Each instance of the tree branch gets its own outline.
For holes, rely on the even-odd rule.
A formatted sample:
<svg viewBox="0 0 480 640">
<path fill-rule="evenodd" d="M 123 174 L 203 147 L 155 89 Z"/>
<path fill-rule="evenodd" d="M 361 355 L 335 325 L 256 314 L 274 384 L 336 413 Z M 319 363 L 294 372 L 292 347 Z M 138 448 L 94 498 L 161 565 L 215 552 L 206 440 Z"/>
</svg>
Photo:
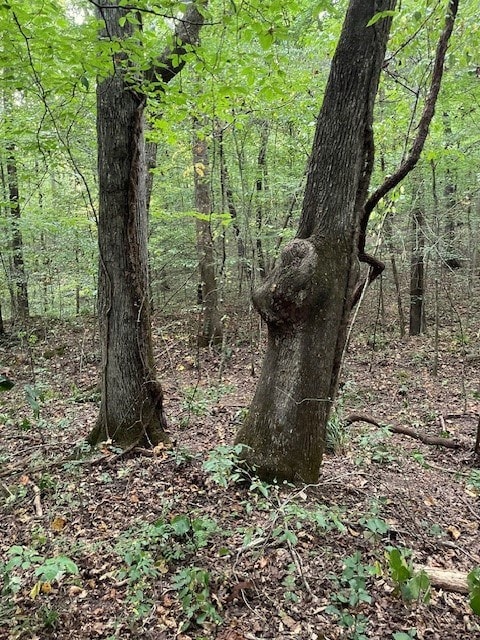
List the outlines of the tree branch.
<svg viewBox="0 0 480 640">
<path fill-rule="evenodd" d="M 365 204 L 365 213 L 368 217 L 380 200 L 390 191 L 405 178 L 408 173 L 413 170 L 419 159 L 426 140 L 431 122 L 433 118 L 443 76 L 445 57 L 450 37 L 452 33 L 458 9 L 459 0 L 449 0 L 447 13 L 444 28 L 438 42 L 436 52 L 429 93 L 427 97 L 422 115 L 417 130 L 417 134 L 409 154 L 405 160 L 395 172 L 390 176 L 374 191 Z"/>
<path fill-rule="evenodd" d="M 167 46 L 163 53 L 159 56 L 152 67 L 145 72 L 145 80 L 148 82 L 160 82 L 165 84 L 171 81 L 183 68 L 185 64 L 183 57 L 186 53 L 189 45 L 195 45 L 198 43 L 200 30 L 204 23 L 204 17 L 197 7 L 201 6 L 206 7 L 208 0 L 198 0 L 195 2 L 190 2 L 186 11 L 182 18 L 174 18 L 175 24 L 174 43 L 173 47 Z"/>
</svg>

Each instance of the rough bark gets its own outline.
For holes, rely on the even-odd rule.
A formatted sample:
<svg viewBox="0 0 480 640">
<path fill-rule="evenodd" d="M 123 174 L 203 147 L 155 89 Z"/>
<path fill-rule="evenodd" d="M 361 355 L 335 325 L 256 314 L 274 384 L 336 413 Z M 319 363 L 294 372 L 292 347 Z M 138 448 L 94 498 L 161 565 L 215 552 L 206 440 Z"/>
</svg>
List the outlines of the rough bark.
<svg viewBox="0 0 480 640">
<path fill-rule="evenodd" d="M 11 221 L 12 274 L 12 280 L 14 284 L 15 298 L 15 303 L 12 315 L 14 321 L 18 320 L 22 323 L 26 322 L 29 317 L 29 303 L 26 273 L 23 252 L 23 239 L 20 226 L 21 216 L 19 193 L 18 175 L 15 154 L 15 146 L 12 144 L 7 144 L 7 168 L 9 201 Z"/>
<path fill-rule="evenodd" d="M 147 232 L 147 184 L 144 131 L 145 96 L 129 86 L 125 72 L 129 63 L 121 53 L 112 59 L 113 74 L 99 83 L 97 89 L 97 124 L 99 191 L 100 195 L 98 220 L 99 266 L 98 305 L 102 355 L 100 412 L 95 426 L 87 439 L 92 445 L 109 439 L 124 448 L 134 445 L 149 446 L 168 440 L 161 387 L 156 380 L 151 337 L 148 277 Z M 103 0 L 98 3 L 100 15 L 105 25 L 104 36 L 120 40 L 133 35 L 135 27 L 127 21 L 122 26 L 119 21 L 129 11 Z M 183 67 L 183 62 L 177 58 L 182 48 L 176 39 L 178 46 L 169 47 L 149 75 L 158 81 L 167 82 Z M 185 17 L 200 22 L 201 15 L 192 8 Z M 199 24 L 195 29 L 198 37 Z"/>
<path fill-rule="evenodd" d="M 257 388 L 247 419 L 237 435 L 237 442 L 245 444 L 244 457 L 261 477 L 315 482 L 318 478 L 325 442 L 326 425 L 336 391 L 349 314 L 353 303 L 354 286 L 358 279 L 357 253 L 360 228 L 372 168 L 373 154 L 372 129 L 373 107 L 391 21 L 386 16 L 367 28 L 368 21 L 379 11 L 393 10 L 396 0 L 351 0 L 332 65 L 314 139 L 300 223 L 296 238 L 284 247 L 275 267 L 254 294 L 254 303 L 269 327 L 267 351 Z"/>
<path fill-rule="evenodd" d="M 201 217 L 196 219 L 196 236 L 198 263 L 199 267 L 202 316 L 197 338 L 199 347 L 206 347 L 214 343 L 220 343 L 222 339 L 222 325 L 220 319 L 218 300 L 218 289 L 215 271 L 215 259 L 213 239 L 209 217 L 212 213 L 209 178 L 210 173 L 207 141 L 204 136 L 198 134 L 198 123 L 194 123 L 195 137 L 193 144 L 193 153 L 195 196 L 195 208 Z"/>
<path fill-rule="evenodd" d="M 230 180 L 228 168 L 225 157 L 223 128 L 219 127 L 218 134 L 220 181 L 223 207 L 228 209 L 232 223 L 231 222 L 237 245 L 237 251 L 239 270 L 239 276 L 238 280 L 239 288 L 239 295 L 241 295 L 243 278 L 245 274 L 248 282 L 251 280 L 251 269 L 246 259 L 246 253 L 245 246 L 238 221 L 237 211 L 234 201 L 233 192 L 230 184 Z"/>
<path fill-rule="evenodd" d="M 422 334 L 425 328 L 425 313 L 424 309 L 425 291 L 425 274 L 424 255 L 425 239 L 424 235 L 425 231 L 424 226 L 425 226 L 424 213 L 421 208 L 415 208 L 412 213 L 412 241 L 411 256 L 410 279 L 410 301 L 409 324 L 409 335 L 414 336 Z"/>
<path fill-rule="evenodd" d="M 267 267 L 262 238 L 264 219 L 264 195 L 267 189 L 267 149 L 270 130 L 267 120 L 261 123 L 260 140 L 260 144 L 257 162 L 257 175 L 255 184 L 256 198 L 256 256 L 259 276 L 263 280 L 267 273 Z"/>
</svg>

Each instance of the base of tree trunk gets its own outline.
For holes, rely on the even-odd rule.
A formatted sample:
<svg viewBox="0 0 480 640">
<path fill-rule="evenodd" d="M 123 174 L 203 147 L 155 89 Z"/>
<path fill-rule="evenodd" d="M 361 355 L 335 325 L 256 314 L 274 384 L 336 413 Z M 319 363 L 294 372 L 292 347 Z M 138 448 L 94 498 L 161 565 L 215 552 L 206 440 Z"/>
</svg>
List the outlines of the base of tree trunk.
<svg viewBox="0 0 480 640">
<path fill-rule="evenodd" d="M 115 398 L 102 405 L 94 427 L 86 439 L 91 446 L 96 446 L 103 442 L 110 441 L 123 449 L 135 446 L 147 448 L 153 447 L 161 443 L 170 443 L 170 439 L 166 431 L 167 423 L 163 408 L 163 394 L 159 384 L 149 384 L 150 393 L 139 399 L 131 398 L 130 406 L 140 408 L 138 413 L 119 413 L 112 410 L 107 413 L 102 407 L 109 407 L 118 408 L 120 402 L 115 402 Z"/>
</svg>

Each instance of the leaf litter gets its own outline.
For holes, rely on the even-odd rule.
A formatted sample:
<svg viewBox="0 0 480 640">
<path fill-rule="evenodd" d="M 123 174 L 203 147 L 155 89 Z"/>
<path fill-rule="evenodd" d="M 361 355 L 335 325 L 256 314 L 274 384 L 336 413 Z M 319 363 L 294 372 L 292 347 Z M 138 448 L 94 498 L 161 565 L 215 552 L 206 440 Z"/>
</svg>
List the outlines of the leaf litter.
<svg viewBox="0 0 480 640">
<path fill-rule="evenodd" d="M 93 638 L 198 639 L 239 640 L 292 638 L 322 640 L 377 638 L 441 640 L 480 637 L 479 618 L 470 610 L 467 595 L 432 586 L 429 601 L 402 599 L 388 567 L 389 549 L 401 549 L 407 563 L 467 573 L 480 564 L 479 508 L 480 472 L 472 451 L 478 417 L 478 364 L 468 364 L 464 381 L 459 380 L 458 357 L 446 335 L 441 345 L 439 376 L 431 375 L 431 338 L 400 340 L 384 331 L 381 346 L 368 345 L 368 328 L 358 331 L 349 348 L 334 427 L 334 445 L 326 454 L 319 483 L 309 487 L 267 486 L 237 470 L 231 442 L 252 396 L 263 350 L 264 330 L 253 338 L 241 313 L 231 309 L 229 356 L 210 350 L 198 351 L 194 345 L 195 323 L 187 317 L 156 320 L 155 333 L 158 374 L 164 388 L 173 446 L 123 455 L 108 445 L 80 459 L 72 457 L 94 422 L 98 408 L 98 346 L 94 322 L 87 319 L 74 323 L 50 322 L 33 328 L 40 337 L 29 343 L 6 336 L 0 344 L 1 362 L 15 386 L 1 394 L 0 462 L 2 594 L 0 602 L 0 638 Z M 411 426 L 427 434 L 457 439 L 459 450 L 436 448 L 369 424 L 342 425 L 342 416 L 367 410 L 379 424 Z M 34 408 L 28 401 L 25 386 L 36 391 Z M 47 566 L 49 581 L 41 578 Z"/>
</svg>

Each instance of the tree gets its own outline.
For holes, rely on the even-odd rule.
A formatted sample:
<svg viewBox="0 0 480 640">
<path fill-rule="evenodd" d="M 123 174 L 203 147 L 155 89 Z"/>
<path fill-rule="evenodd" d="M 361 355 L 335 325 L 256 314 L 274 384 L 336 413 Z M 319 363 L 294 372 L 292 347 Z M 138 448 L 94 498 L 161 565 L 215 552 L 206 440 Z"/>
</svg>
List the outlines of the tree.
<svg viewBox="0 0 480 640">
<path fill-rule="evenodd" d="M 254 398 L 247 417 L 237 436 L 237 442 L 246 445 L 243 454 L 247 463 L 255 467 L 260 477 L 317 482 L 324 448 L 327 422 L 336 393 L 351 309 L 360 298 L 365 286 L 381 272 L 383 266 L 364 252 L 368 217 L 379 200 L 415 166 L 427 134 L 440 84 L 446 47 L 453 27 L 458 2 L 450 2 L 444 31 L 440 40 L 432 76 L 432 86 L 411 152 L 396 172 L 367 199 L 374 158 L 372 126 L 374 103 L 396 0 L 350 0 L 338 45 L 333 59 L 321 110 L 318 116 L 300 222 L 296 238 L 285 246 L 274 269 L 254 294 L 254 303 L 268 327 L 267 351 Z M 366 282 L 360 281 L 357 260 L 371 267 Z"/>
<path fill-rule="evenodd" d="M 217 279 L 215 272 L 215 261 L 214 246 L 210 221 L 212 210 L 210 191 L 210 175 L 207 139 L 200 129 L 200 123 L 195 119 L 194 123 L 193 162 L 195 191 L 196 225 L 196 237 L 200 279 L 199 296 L 202 307 L 202 319 L 197 338 L 199 347 L 206 347 L 212 344 L 221 342 L 223 330 L 219 312 Z"/>
<path fill-rule="evenodd" d="M 96 424 L 88 439 L 91 445 L 109 439 L 124 447 L 140 444 L 148 447 L 167 440 L 162 389 L 156 380 L 152 346 L 148 278 L 147 231 L 147 183 L 144 136 L 146 96 L 146 82 L 156 94 L 161 94 L 165 86 L 184 67 L 186 48 L 196 43 L 203 18 L 196 5 L 191 3 L 177 24 L 172 43 L 138 81 L 138 70 L 124 52 L 141 36 L 141 15 L 106 0 L 100 0 L 96 5 L 105 26 L 102 36 L 108 38 L 114 45 L 120 40 L 126 45 L 120 53 L 115 48 L 112 54 L 112 75 L 100 81 L 97 88 L 97 118 L 99 197 L 98 237 L 99 247 L 99 275 L 98 302 L 102 356 L 101 387 L 101 405 Z"/>
<path fill-rule="evenodd" d="M 29 303 L 26 273 L 23 252 L 23 239 L 20 224 L 21 212 L 20 208 L 19 185 L 14 143 L 7 144 L 7 157 L 6 164 L 8 180 L 8 188 L 11 217 L 11 235 L 12 255 L 13 279 L 15 290 L 13 317 L 23 323 L 27 321 L 29 317 Z"/>
</svg>

